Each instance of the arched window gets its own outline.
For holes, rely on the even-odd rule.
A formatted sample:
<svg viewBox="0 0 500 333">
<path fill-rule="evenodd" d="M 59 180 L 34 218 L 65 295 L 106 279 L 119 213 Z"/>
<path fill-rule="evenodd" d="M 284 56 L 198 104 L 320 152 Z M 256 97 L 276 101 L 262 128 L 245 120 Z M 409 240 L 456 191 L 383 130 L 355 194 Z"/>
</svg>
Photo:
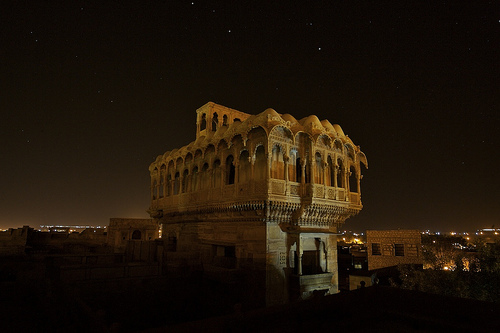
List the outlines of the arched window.
<svg viewBox="0 0 500 333">
<path fill-rule="evenodd" d="M 284 164 L 283 153 L 280 146 L 278 145 L 274 145 L 273 148 L 272 152 L 271 171 L 271 177 L 277 179 L 283 179 L 284 181 Z"/>
<path fill-rule="evenodd" d="M 246 150 L 241 153 L 239 161 L 239 183 L 244 183 L 249 181 L 251 176 L 251 165 L 249 159 L 249 154 L 247 150 Z"/>
<path fill-rule="evenodd" d="M 206 114 L 203 114 L 202 117 L 201 121 L 200 130 L 205 130 L 207 125 L 206 116 Z"/>
<path fill-rule="evenodd" d="M 255 154 L 254 173 L 254 178 L 257 180 L 262 180 L 266 178 L 267 170 L 267 160 L 264 147 L 261 144 L 256 150 Z"/>
<path fill-rule="evenodd" d="M 235 169 L 234 162 L 233 164 L 234 159 L 232 155 L 229 155 L 226 160 L 226 184 L 234 184 L 235 180 Z"/>
<path fill-rule="evenodd" d="M 228 124 L 228 119 L 227 115 L 224 115 L 223 118 L 223 126 L 227 126 Z"/>
<path fill-rule="evenodd" d="M 174 186 L 174 195 L 175 195 L 179 194 L 180 186 L 180 173 L 178 172 L 175 173 Z"/>
<path fill-rule="evenodd" d="M 216 113 L 213 114 L 212 123 L 212 131 L 216 131 L 218 127 L 218 114 Z"/>
<path fill-rule="evenodd" d="M 350 167 L 349 184 L 349 191 L 352 192 L 358 192 L 357 176 L 355 167 L 353 166 Z"/>
<path fill-rule="evenodd" d="M 298 181 L 297 180 L 296 160 L 296 156 L 297 154 L 295 150 L 293 148 L 290 152 L 290 157 L 288 165 L 288 180 L 294 182 Z"/>
<path fill-rule="evenodd" d="M 182 193 L 186 193 L 188 188 L 188 178 L 189 172 L 186 168 L 183 173 L 182 182 Z"/>
<path fill-rule="evenodd" d="M 315 155 L 315 183 L 318 184 L 324 184 L 323 177 L 323 164 L 321 155 L 318 151 Z"/>
<path fill-rule="evenodd" d="M 337 187 L 344 188 L 345 188 L 344 179 L 344 167 L 341 159 L 338 159 L 337 162 L 338 167 L 337 174 Z"/>
<path fill-rule="evenodd" d="M 334 186 L 334 181 L 335 183 L 334 176 L 334 165 L 331 156 L 328 156 L 327 162 L 328 164 L 326 171 L 326 177 L 325 181 L 327 186 Z"/>
<path fill-rule="evenodd" d="M 141 231 L 139 230 L 134 230 L 132 234 L 132 240 L 141 240 Z"/>
<path fill-rule="evenodd" d="M 302 173 L 301 158 L 297 155 L 295 162 L 296 169 L 295 170 L 296 182 L 301 183 L 302 181 Z"/>
<path fill-rule="evenodd" d="M 168 174 L 166 178 L 167 179 L 166 182 L 166 195 L 168 196 L 172 195 L 171 190 L 171 185 L 172 179 L 170 174 Z"/>
<path fill-rule="evenodd" d="M 194 167 L 192 171 L 191 191 L 194 192 L 198 190 L 199 178 L 198 171 L 198 167 Z"/>
</svg>

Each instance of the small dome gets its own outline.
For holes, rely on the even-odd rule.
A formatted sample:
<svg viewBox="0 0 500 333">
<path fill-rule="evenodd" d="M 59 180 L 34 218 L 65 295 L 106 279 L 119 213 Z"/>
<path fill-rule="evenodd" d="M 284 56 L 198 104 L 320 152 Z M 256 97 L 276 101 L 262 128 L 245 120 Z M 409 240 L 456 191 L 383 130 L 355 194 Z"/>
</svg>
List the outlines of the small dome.
<svg viewBox="0 0 500 333">
<path fill-rule="evenodd" d="M 301 125 L 305 127 L 307 129 L 313 130 L 318 130 L 322 131 L 324 130 L 323 126 L 317 116 L 313 115 L 311 115 L 307 117 L 300 120 Z"/>
<path fill-rule="evenodd" d="M 281 116 L 284 121 L 290 122 L 290 126 L 292 126 L 298 123 L 298 122 L 292 115 L 288 114 L 284 114 Z"/>
<path fill-rule="evenodd" d="M 336 134 L 336 132 L 333 126 L 327 119 L 321 121 L 322 126 L 324 127 L 327 132 L 330 132 Z"/>
<path fill-rule="evenodd" d="M 341 127 L 339 126 L 341 125 L 335 124 L 333 126 L 335 130 L 338 134 L 340 136 L 345 137 L 345 135 Z"/>
<path fill-rule="evenodd" d="M 275 116 L 280 116 L 279 113 L 277 113 L 274 109 L 270 108 L 266 109 L 264 112 L 260 113 L 263 114 Z"/>
</svg>

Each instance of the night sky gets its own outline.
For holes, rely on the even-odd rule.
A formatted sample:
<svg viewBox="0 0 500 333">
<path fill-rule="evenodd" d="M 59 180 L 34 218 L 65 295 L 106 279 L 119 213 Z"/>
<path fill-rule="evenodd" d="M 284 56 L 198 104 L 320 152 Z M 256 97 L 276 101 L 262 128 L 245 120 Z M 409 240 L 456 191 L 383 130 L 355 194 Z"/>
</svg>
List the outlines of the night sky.
<svg viewBox="0 0 500 333">
<path fill-rule="evenodd" d="M 45 224 L 68 224 L 107 225 L 110 217 L 147 217 L 150 184 L 148 167 L 159 154 L 186 145 L 195 139 L 197 108 L 210 101 L 255 115 L 270 107 L 281 113 L 289 113 L 298 119 L 311 114 L 338 124 L 367 156 L 369 165 L 361 184 L 363 211 L 344 226 L 353 230 L 400 228 L 465 231 L 500 225 L 499 135 L 500 121 L 500 2 L 452 1 L 299 1 L 295 2 L 251 1 L 204 2 L 196 1 L 2 1 L 0 5 L 0 228 Z"/>
</svg>

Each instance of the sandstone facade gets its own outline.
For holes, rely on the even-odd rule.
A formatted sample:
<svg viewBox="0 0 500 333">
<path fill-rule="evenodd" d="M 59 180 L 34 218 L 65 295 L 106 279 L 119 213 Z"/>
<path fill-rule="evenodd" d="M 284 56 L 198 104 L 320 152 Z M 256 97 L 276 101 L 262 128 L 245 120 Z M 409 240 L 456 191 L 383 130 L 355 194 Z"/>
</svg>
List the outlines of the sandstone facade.
<svg viewBox="0 0 500 333">
<path fill-rule="evenodd" d="M 393 266 L 401 264 L 410 264 L 423 265 L 421 235 L 419 230 L 367 230 L 368 268 L 369 270 Z"/>
<path fill-rule="evenodd" d="M 151 203 L 149 211 L 152 218 L 162 226 L 162 236 L 169 250 L 165 257 L 172 262 L 183 262 L 186 266 L 200 265 L 205 273 L 227 279 L 241 271 L 252 274 L 256 289 L 263 290 L 266 304 L 282 303 L 300 297 L 304 298 L 316 291 L 334 293 L 338 291 L 336 234 L 346 219 L 358 213 L 362 209 L 360 187 L 361 165 L 367 166 L 366 156 L 338 126 L 312 115 L 298 121 L 290 114 L 279 114 L 271 108 L 257 115 L 251 115 L 210 102 L 197 110 L 197 123 L 196 140 L 188 145 L 162 154 L 150 165 L 151 183 Z"/>
</svg>

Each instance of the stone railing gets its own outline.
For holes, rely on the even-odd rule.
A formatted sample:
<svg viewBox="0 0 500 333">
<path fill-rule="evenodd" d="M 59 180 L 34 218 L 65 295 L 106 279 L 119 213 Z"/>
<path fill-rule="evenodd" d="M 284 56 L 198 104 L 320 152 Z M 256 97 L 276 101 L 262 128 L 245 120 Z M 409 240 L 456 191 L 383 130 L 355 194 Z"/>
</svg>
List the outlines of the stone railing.
<svg viewBox="0 0 500 333">
<path fill-rule="evenodd" d="M 350 202 L 356 204 L 360 205 L 360 198 L 358 193 L 356 192 L 350 192 L 349 197 Z"/>
<path fill-rule="evenodd" d="M 296 197 L 306 196 L 314 198 L 341 201 L 348 201 L 354 204 L 360 205 L 360 195 L 356 192 L 352 192 L 348 193 L 344 188 L 339 188 L 318 184 L 305 184 L 277 179 L 272 179 L 268 182 L 265 180 L 256 181 L 254 180 L 244 183 L 231 184 L 220 187 L 206 189 L 164 197 L 152 201 L 152 208 L 167 208 L 189 207 L 206 203 L 216 203 L 225 202 L 247 198 L 251 200 L 257 198 L 260 200 L 263 196 L 272 195 L 278 195 Z"/>
</svg>

